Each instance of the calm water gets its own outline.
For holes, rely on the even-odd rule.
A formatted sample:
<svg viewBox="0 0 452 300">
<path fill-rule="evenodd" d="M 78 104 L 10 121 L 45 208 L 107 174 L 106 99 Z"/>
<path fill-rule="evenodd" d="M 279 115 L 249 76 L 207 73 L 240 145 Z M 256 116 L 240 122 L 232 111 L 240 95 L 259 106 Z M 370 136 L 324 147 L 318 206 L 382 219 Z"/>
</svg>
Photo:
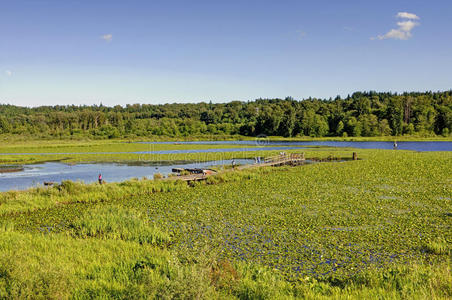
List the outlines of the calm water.
<svg viewBox="0 0 452 300">
<path fill-rule="evenodd" d="M 220 144 L 224 145 L 233 144 L 267 146 L 271 149 L 265 148 L 268 150 L 273 150 L 270 148 L 285 146 L 287 147 L 292 146 L 301 146 L 310 147 L 314 146 L 337 147 L 343 147 L 365 149 L 387 149 L 385 150 L 393 149 L 393 142 L 369 141 L 359 142 L 349 141 L 351 142 L 339 141 L 274 141 L 262 139 L 254 141 L 215 141 L 177 142 L 181 144 Z M 400 150 L 427 151 L 452 151 L 452 142 L 442 141 L 433 141 L 411 142 L 408 141 L 404 142 L 397 142 L 398 148 Z M 150 142 L 150 144 L 174 144 L 174 142 Z M 223 150 L 222 148 L 217 150 Z"/>
<path fill-rule="evenodd" d="M 79 152 L 75 153 L 63 152 L 36 153 L 0 153 L 0 155 L 44 155 L 54 155 L 58 154 L 60 155 L 81 154 L 183 154 L 198 153 L 221 152 L 240 152 L 247 151 L 245 152 L 254 151 L 282 150 L 289 150 L 294 148 L 294 146 L 286 145 L 276 145 L 272 146 L 261 146 L 255 147 L 255 146 L 247 148 L 246 147 L 240 148 L 225 148 L 217 149 L 219 148 L 211 149 L 192 149 L 170 150 L 142 151 L 128 152 Z M 214 142 L 205 142 L 208 143 L 216 143 Z M 168 144 L 175 144 L 173 143 L 165 143 Z M 197 143 L 202 143 L 201 141 Z M 234 143 L 233 141 L 229 143 Z M 152 142 L 148 144 L 153 144 Z"/>
<path fill-rule="evenodd" d="M 0 173 L 0 191 L 18 190 L 22 190 L 39 185 L 41 185 L 45 182 L 60 182 L 63 180 L 82 181 L 86 183 L 96 182 L 98 178 L 98 173 L 102 174 L 104 180 L 108 182 L 118 182 L 134 178 L 139 178 L 146 177 L 152 179 L 154 174 L 159 173 L 165 175 L 171 173 L 172 168 L 207 168 L 214 165 L 231 164 L 231 160 L 223 160 L 219 161 L 214 161 L 198 163 L 165 165 L 132 165 L 108 163 L 85 164 L 69 165 L 62 163 L 49 162 L 41 164 L 29 165 L 25 165 L 23 171 L 11 173 Z M 245 164 L 254 163 L 254 160 L 244 159 L 236 159 L 236 164 Z"/>
<path fill-rule="evenodd" d="M 155 173 L 160 173 L 166 175 L 170 173 L 172 168 L 184 167 L 189 168 L 206 168 L 213 165 L 230 164 L 230 160 L 218 161 L 199 163 L 165 165 L 141 166 L 133 165 L 104 163 L 69 165 L 61 163 L 48 163 L 24 166 L 24 171 L 9 173 L 0 173 L 0 191 L 6 191 L 14 189 L 20 190 L 41 184 L 45 181 L 59 182 L 63 180 L 83 181 L 87 183 L 95 182 L 99 173 L 103 174 L 104 179 L 108 182 L 117 182 L 136 177 L 145 177 L 152 178 Z M 174 154 L 220 152 L 231 152 L 277 150 L 288 150 L 302 146 L 307 147 L 323 146 L 328 147 L 345 147 L 367 149 L 393 149 L 393 142 L 351 142 L 329 141 L 272 141 L 264 139 L 253 141 L 231 141 L 177 142 L 181 144 L 194 144 L 251 145 L 247 148 L 200 149 L 180 150 L 171 150 L 128 152 L 110 152 L 106 153 L 92 152 L 87 154 L 114 154 L 121 153 L 144 154 Z M 452 151 L 452 142 L 398 142 L 398 149 L 403 150 L 426 151 Z M 35 155 L 70 154 L 72 153 L 29 153 Z M 254 160 L 237 160 L 237 163 L 252 163 Z M 173 144 L 176 142 L 154 142 L 149 144 Z M 1 155 L 23 155 L 28 153 L 20 153 L 6 154 Z"/>
<path fill-rule="evenodd" d="M 393 142 L 353 142 L 331 141 L 280 141 L 258 140 L 254 141 L 205 141 L 183 142 L 139 142 L 145 144 L 187 144 L 238 145 L 248 145 L 251 147 L 237 148 L 205 149 L 166 150 L 148 151 L 124 152 L 83 152 L 83 154 L 183 154 L 198 153 L 221 152 L 247 152 L 251 151 L 288 150 L 303 147 L 316 147 L 320 146 L 327 147 L 340 147 L 349 148 L 372 149 L 393 149 Z M 398 142 L 398 150 L 427 151 L 452 151 L 452 142 L 429 141 L 423 142 Z M 0 155 L 53 155 L 57 154 L 64 155 L 69 155 L 75 153 L 59 152 L 53 152 L 51 153 L 0 153 Z"/>
</svg>

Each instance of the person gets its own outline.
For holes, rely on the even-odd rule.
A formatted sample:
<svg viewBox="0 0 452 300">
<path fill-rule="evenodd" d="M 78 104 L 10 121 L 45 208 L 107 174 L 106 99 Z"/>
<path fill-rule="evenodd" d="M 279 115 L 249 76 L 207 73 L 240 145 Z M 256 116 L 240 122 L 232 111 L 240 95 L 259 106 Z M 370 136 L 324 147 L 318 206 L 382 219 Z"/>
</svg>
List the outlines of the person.
<svg viewBox="0 0 452 300">
<path fill-rule="evenodd" d="M 394 146 L 394 150 L 396 150 L 398 146 L 396 141 L 394 141 L 393 148 Z"/>
<path fill-rule="evenodd" d="M 99 184 L 102 184 L 103 179 L 102 178 L 102 174 L 99 174 L 98 178 Z"/>
<path fill-rule="evenodd" d="M 236 166 L 235 160 L 234 158 L 232 161 L 232 168 L 235 169 L 235 164 Z"/>
</svg>

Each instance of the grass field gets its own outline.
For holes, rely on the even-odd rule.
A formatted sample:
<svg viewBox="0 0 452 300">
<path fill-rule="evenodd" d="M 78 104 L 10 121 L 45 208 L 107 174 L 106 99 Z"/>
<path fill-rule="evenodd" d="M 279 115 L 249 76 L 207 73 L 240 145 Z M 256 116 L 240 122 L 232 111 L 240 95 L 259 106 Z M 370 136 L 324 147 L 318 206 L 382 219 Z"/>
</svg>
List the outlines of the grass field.
<svg viewBox="0 0 452 300">
<path fill-rule="evenodd" d="M 451 253 L 452 247 L 452 152 L 429 152 L 357 150 L 361 160 L 335 163 L 321 163 L 296 167 L 265 168 L 220 174 L 192 187 L 182 182 L 137 180 L 100 186 L 66 182 L 49 189 L 40 188 L 22 192 L 13 191 L 0 194 L 0 298 L 82 298 L 93 297 L 116 298 L 230 298 L 253 299 L 296 298 L 354 298 L 449 299 L 452 295 Z M 322 149 L 306 153 L 307 157 L 352 154 L 349 149 Z"/>
<path fill-rule="evenodd" d="M 163 150 L 196 150 L 234 148 L 249 148 L 266 146 L 265 141 L 324 141 L 328 140 L 341 141 L 393 141 L 395 137 L 379 137 L 367 138 L 363 137 L 355 138 L 291 138 L 269 137 L 264 139 L 256 140 L 255 145 L 236 145 L 230 144 L 224 145 L 216 144 L 180 144 L 176 142 L 167 144 L 142 144 L 135 141 L 113 140 L 83 140 L 79 141 L 67 140 L 46 140 L 30 141 L 5 139 L 0 145 L 0 165 L 19 164 L 31 164 L 49 161 L 59 161 L 67 163 L 108 162 L 167 161 L 206 161 L 236 158 L 253 158 L 259 156 L 275 155 L 281 151 L 257 151 L 253 152 L 247 151 L 213 153 L 189 153 L 157 154 L 131 153 L 135 152 L 151 152 Z M 332 148 L 311 146 L 307 149 L 299 145 L 299 149 L 285 150 L 287 152 L 313 152 L 313 156 L 317 153 L 322 157 L 326 155 L 350 155 L 351 148 Z M 397 141 L 447 141 L 447 138 L 409 137 L 397 137 Z M 21 152 L 27 155 L 16 155 Z"/>
<path fill-rule="evenodd" d="M 171 150 L 202 149 L 238 148 L 248 147 L 253 147 L 253 145 L 218 145 L 212 144 L 208 145 L 202 144 L 178 144 L 177 142 L 165 144 L 148 144 L 131 142 L 117 141 L 97 141 L 75 142 L 70 143 L 62 141 L 42 141 L 35 143 L 25 142 L 5 143 L 0 146 L 0 153 L 70 153 L 72 154 L 92 152 L 131 152 L 148 151 Z"/>
<path fill-rule="evenodd" d="M 133 152 L 145 152 L 165 150 L 192 150 L 215 149 L 234 148 L 238 149 L 243 148 L 252 148 L 258 145 L 216 145 L 194 144 L 154 144 L 126 143 L 122 141 L 87 141 L 83 142 L 47 141 L 41 141 L 36 143 L 24 142 L 13 142 L 0 145 L 0 164 L 27 164 L 38 163 L 48 161 L 60 161 L 68 163 L 85 162 L 126 162 L 149 161 L 202 161 L 226 159 L 236 156 L 237 158 L 250 157 L 256 156 L 259 153 L 233 152 L 225 154 L 219 153 L 193 153 L 185 154 L 181 153 L 171 154 L 150 154 L 130 153 Z M 21 153 L 25 155 L 16 155 Z"/>
<path fill-rule="evenodd" d="M 265 143 L 261 145 L 257 143 L 254 145 L 233 145 L 229 144 L 225 145 L 187 144 L 152 144 L 126 143 L 118 141 L 94 141 L 76 142 L 78 143 L 63 141 L 41 141 L 36 143 L 24 142 L 13 142 L 0 145 L 0 165 L 21 164 L 29 164 L 40 163 L 48 161 L 60 161 L 66 163 L 109 162 L 149 162 L 172 161 L 201 161 L 224 160 L 235 158 L 253 158 L 259 156 L 263 157 L 278 154 L 281 150 L 268 150 L 221 152 L 187 153 L 158 154 L 154 153 L 130 153 L 133 152 L 144 152 L 166 150 L 196 150 L 232 148 L 237 149 L 261 147 L 266 147 Z M 344 155 L 351 156 L 351 149 L 343 148 L 311 147 L 307 148 L 300 146 L 292 150 L 283 150 L 289 153 L 310 152 L 321 157 L 332 155 Z M 24 153 L 24 155 L 17 155 L 20 153 Z"/>
</svg>

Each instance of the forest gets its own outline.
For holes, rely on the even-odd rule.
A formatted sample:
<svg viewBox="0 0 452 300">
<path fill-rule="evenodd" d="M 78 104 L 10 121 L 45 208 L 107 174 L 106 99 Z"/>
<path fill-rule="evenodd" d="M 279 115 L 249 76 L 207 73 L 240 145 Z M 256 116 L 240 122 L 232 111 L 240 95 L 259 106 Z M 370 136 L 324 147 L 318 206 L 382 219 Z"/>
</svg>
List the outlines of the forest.
<svg viewBox="0 0 452 300">
<path fill-rule="evenodd" d="M 357 92 L 344 98 L 322 99 L 311 98 L 298 100 L 288 97 L 284 99 L 259 99 L 247 102 L 235 101 L 227 103 L 214 103 L 210 102 L 175 104 L 132 104 L 111 107 L 102 105 L 84 106 L 67 105 L 61 106 L 20 107 L 13 105 L 0 104 L 0 135 L 27 135 L 39 138 L 78 138 L 85 137 L 99 139 L 153 137 L 157 136 L 173 137 L 228 135 L 256 136 L 261 135 L 291 137 L 305 136 L 316 137 L 360 137 L 413 135 L 422 136 L 450 136 L 452 129 L 452 90 L 442 92 L 402 93 Z"/>
</svg>

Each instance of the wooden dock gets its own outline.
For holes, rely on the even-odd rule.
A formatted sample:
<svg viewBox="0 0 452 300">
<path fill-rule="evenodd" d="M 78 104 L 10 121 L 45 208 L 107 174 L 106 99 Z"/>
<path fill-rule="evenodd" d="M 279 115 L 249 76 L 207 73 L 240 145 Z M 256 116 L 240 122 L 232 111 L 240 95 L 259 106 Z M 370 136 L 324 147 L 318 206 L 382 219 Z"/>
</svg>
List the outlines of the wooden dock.
<svg viewBox="0 0 452 300">
<path fill-rule="evenodd" d="M 292 154 L 281 154 L 277 156 L 269 157 L 264 159 L 264 163 L 259 165 L 262 166 L 276 166 L 289 165 L 294 166 L 299 165 L 304 163 L 306 159 L 305 158 L 304 153 L 300 154 L 290 153 Z"/>
<path fill-rule="evenodd" d="M 212 173 L 210 174 L 193 174 L 187 175 L 173 176 L 165 178 L 164 180 L 180 180 L 188 182 L 202 181 L 207 179 L 207 177 L 211 176 L 219 173 Z"/>
<path fill-rule="evenodd" d="M 306 159 L 305 158 L 304 153 L 298 154 L 290 153 L 292 154 L 282 154 L 275 156 L 265 158 L 263 163 L 253 164 L 248 165 L 238 166 L 233 169 L 229 169 L 222 172 L 228 172 L 236 170 L 242 170 L 251 168 L 264 167 L 274 167 L 286 165 L 295 166 L 300 165 L 304 163 Z M 178 176 L 173 176 L 165 178 L 165 180 L 180 180 L 188 182 L 202 181 L 207 179 L 207 177 L 217 174 L 217 172 L 203 172 L 194 174 Z M 210 170 L 203 170 L 206 171 L 212 171 Z M 176 170 L 177 172 L 181 170 Z"/>
</svg>

